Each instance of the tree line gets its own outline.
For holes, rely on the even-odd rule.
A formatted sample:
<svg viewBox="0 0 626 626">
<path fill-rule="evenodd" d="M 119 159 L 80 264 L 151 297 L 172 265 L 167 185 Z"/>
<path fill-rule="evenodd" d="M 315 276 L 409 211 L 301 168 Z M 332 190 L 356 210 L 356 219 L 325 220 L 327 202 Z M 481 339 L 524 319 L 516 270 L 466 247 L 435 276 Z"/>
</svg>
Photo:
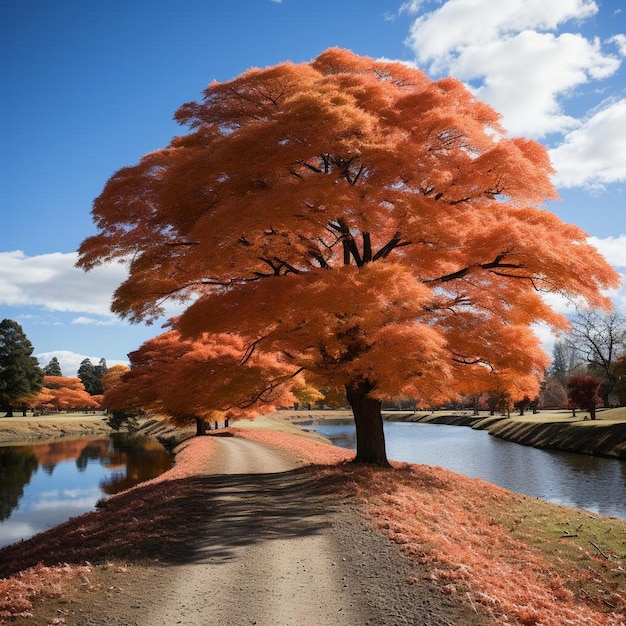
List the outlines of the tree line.
<svg viewBox="0 0 626 626">
<path fill-rule="evenodd" d="M 33 347 L 17 322 L 5 319 L 0 325 L 0 392 L 1 410 L 11 417 L 15 408 L 43 412 L 79 409 L 107 409 L 112 424 L 118 426 L 152 409 L 181 424 L 196 422 L 199 434 L 203 434 L 212 422 L 228 422 L 229 417 L 246 417 L 254 415 L 262 406 L 327 407 L 343 407 L 348 403 L 346 395 L 308 385 L 303 379 L 293 379 L 289 385 L 280 385 L 281 368 L 275 361 L 253 359 L 247 363 L 248 372 L 242 377 L 240 356 L 245 347 L 240 340 L 227 336 L 201 342 L 182 341 L 176 333 L 165 333 L 131 354 L 132 369 L 126 366 L 108 367 L 103 357 L 96 366 L 88 359 L 82 360 L 76 377 L 64 377 L 56 356 L 42 368 L 32 355 Z M 475 411 L 487 410 L 504 414 L 516 410 L 523 414 L 526 409 L 557 409 L 586 410 L 595 419 L 596 407 L 626 406 L 626 316 L 620 311 L 604 314 L 598 311 L 580 310 L 570 317 L 571 328 L 555 342 L 551 364 L 545 371 L 538 395 L 532 398 L 526 396 L 514 402 L 508 391 L 493 389 L 481 394 L 459 397 L 444 406 L 454 408 L 471 406 Z M 419 399 L 410 397 L 383 402 L 389 408 L 419 408 Z M 252 395 L 269 378 L 275 382 L 275 393 L 253 400 Z M 229 394 L 229 406 L 224 406 L 224 393 Z M 229 369 L 233 378 L 229 384 L 226 373 Z M 186 394 L 175 393 L 184 386 Z M 203 366 L 210 361 L 211 371 Z"/>
<path fill-rule="evenodd" d="M 100 408 L 104 391 L 104 385 L 109 369 L 103 357 L 96 366 L 87 358 L 82 361 L 75 377 L 64 377 L 57 357 L 53 357 L 47 365 L 40 367 L 38 359 L 33 356 L 34 347 L 18 323 L 9 319 L 4 319 L 0 324 L 0 409 L 8 417 L 12 417 L 16 409 L 24 414 L 29 410 L 41 413 L 74 410 L 91 410 Z"/>
</svg>

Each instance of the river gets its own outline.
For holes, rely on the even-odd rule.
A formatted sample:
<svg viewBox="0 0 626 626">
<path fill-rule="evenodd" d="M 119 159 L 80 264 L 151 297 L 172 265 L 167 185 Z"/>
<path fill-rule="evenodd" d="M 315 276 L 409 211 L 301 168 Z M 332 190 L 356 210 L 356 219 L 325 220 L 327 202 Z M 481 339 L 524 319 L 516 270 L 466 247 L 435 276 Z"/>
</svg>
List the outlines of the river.
<svg viewBox="0 0 626 626">
<path fill-rule="evenodd" d="M 172 466 L 172 458 L 156 440 L 126 433 L 117 433 L 109 438 L 53 441 L 41 444 L 0 446 L 0 547 L 32 536 L 59 524 L 70 518 L 92 510 L 99 500 L 163 473 Z"/>
<path fill-rule="evenodd" d="M 397 422 L 384 422 L 388 459 L 443 467 L 470 477 L 483 479 L 513 491 L 557 503 L 580 508 L 604 515 L 626 519 L 626 461 L 586 455 L 542 450 L 505 441 L 492 436 L 484 430 L 474 430 L 469 427 Z M 313 424 L 304 426 L 332 440 L 335 445 L 354 450 L 356 446 L 356 437 L 353 422 L 342 424 Z"/>
</svg>

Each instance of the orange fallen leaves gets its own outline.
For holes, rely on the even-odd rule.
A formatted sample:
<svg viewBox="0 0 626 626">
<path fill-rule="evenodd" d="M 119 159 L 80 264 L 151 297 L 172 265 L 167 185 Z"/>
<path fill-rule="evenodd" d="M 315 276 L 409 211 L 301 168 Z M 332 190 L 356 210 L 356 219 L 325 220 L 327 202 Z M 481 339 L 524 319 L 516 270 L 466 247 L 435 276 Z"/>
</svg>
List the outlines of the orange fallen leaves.
<svg viewBox="0 0 626 626">
<path fill-rule="evenodd" d="M 64 564 L 54 567 L 48 567 L 41 565 L 29 568 L 8 579 L 0 579 L 0 624 L 6 624 L 5 618 L 13 616 L 29 617 L 33 606 L 32 602 L 36 597 L 44 595 L 48 597 L 58 597 L 66 593 L 77 578 L 82 577 L 85 581 L 92 568 L 88 566 L 72 566 Z"/>
<path fill-rule="evenodd" d="M 626 594 L 615 592 L 609 598 L 616 610 L 606 613 L 577 600 L 566 579 L 557 574 L 536 548 L 511 536 L 489 513 L 490 506 L 506 507 L 519 499 L 519 495 L 478 479 L 471 479 L 438 467 L 394 463 L 394 472 L 364 465 L 341 464 L 318 469 L 322 477 L 341 476 L 343 488 L 365 505 L 369 516 L 412 559 L 429 565 L 432 578 L 441 582 L 443 592 L 453 595 L 463 593 L 486 608 L 493 616 L 495 623 L 550 626 L 583 625 L 621 626 L 625 624 Z M 296 451 L 307 462 L 330 466 L 353 457 L 351 452 L 284 433 L 242 428 L 236 434 L 267 444 Z"/>
<path fill-rule="evenodd" d="M 307 464 L 313 463 L 322 465 L 335 463 L 355 458 L 352 451 L 300 436 L 273 430 L 238 428 L 229 429 L 238 436 L 289 451 L 295 454 L 300 462 Z"/>
</svg>

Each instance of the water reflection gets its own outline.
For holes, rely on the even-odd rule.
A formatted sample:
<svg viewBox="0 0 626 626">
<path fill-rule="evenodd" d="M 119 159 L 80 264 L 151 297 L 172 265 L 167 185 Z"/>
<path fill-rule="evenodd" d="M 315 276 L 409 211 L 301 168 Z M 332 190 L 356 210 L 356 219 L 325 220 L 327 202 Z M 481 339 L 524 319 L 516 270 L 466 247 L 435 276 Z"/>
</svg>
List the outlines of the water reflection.
<svg viewBox="0 0 626 626">
<path fill-rule="evenodd" d="M 9 448 L 3 453 L 0 448 L 0 522 L 6 520 L 17 505 L 24 492 L 24 487 L 30 482 L 32 474 L 36 472 L 39 464 L 36 455 L 31 452 L 20 453 L 20 451 Z"/>
<path fill-rule="evenodd" d="M 160 474 L 171 467 L 171 458 L 156 440 L 120 433 L 108 438 L 93 440 L 58 441 L 34 445 L 0 447 L 0 546 L 28 537 L 54 526 L 72 517 L 93 509 L 98 500 L 107 495 L 116 493 Z"/>
<path fill-rule="evenodd" d="M 478 431 L 466 427 L 413 423 L 385 422 L 385 430 L 388 458 L 397 460 L 443 467 L 473 478 L 480 478 L 516 492 L 558 503 L 585 509 L 598 513 L 626 519 L 626 462 L 618 460 L 562 452 L 541 450 L 505 441 L 491 436 L 485 431 Z M 339 446 L 354 450 L 356 446 L 356 435 L 352 422 L 339 425 L 308 425 Z"/>
</svg>

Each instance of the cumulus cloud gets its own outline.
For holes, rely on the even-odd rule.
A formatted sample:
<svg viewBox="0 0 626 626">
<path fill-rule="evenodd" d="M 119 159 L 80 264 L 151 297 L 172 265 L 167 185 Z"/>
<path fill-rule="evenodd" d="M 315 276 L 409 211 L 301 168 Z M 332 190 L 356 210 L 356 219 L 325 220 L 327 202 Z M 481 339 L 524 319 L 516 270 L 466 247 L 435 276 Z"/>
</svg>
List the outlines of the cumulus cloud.
<svg viewBox="0 0 626 626">
<path fill-rule="evenodd" d="M 42 352 L 34 355 L 38 360 L 40 367 L 44 367 L 49 364 L 53 357 L 57 358 L 63 375 L 69 377 L 76 377 L 80 365 L 85 359 L 89 359 L 96 366 L 100 360 L 100 356 L 96 357 L 65 350 L 54 350 L 56 351 Z M 118 360 L 106 359 L 107 366 L 111 367 L 115 365 L 129 365 L 129 360 Z"/>
<path fill-rule="evenodd" d="M 592 0 L 561 0 L 557 2 L 547 2 L 543 0 L 508 0 L 504 2 L 497 0 L 448 0 L 438 9 L 430 13 L 423 14 L 415 20 L 411 28 L 409 39 L 416 56 L 421 62 L 431 65 L 431 69 L 438 72 L 444 71 L 455 57 L 468 47 L 481 46 L 527 30 L 549 31 L 554 30 L 563 23 L 573 19 L 580 20 L 587 18 L 598 12 L 598 5 Z M 409 12 L 417 13 L 425 3 L 421 0 L 405 4 Z"/>
<path fill-rule="evenodd" d="M 619 34 L 610 38 L 608 42 L 614 43 L 618 48 L 619 52 L 621 56 L 626 56 L 626 34 Z"/>
<path fill-rule="evenodd" d="M 589 238 L 589 242 L 597 248 L 607 261 L 617 268 L 626 268 L 626 234 L 622 234 L 616 237 L 612 237 L 600 238 L 593 236 Z"/>
<path fill-rule="evenodd" d="M 577 128 L 566 135 L 562 144 L 550 151 L 552 162 L 557 172 L 555 183 L 561 187 L 574 187 L 583 186 L 594 187 L 626 180 L 626 98 L 606 104 L 597 110 Z"/>
<path fill-rule="evenodd" d="M 111 318 L 110 305 L 113 291 L 126 277 L 125 267 L 119 264 L 113 264 L 97 268 L 87 273 L 74 267 L 77 257 L 76 253 L 52 253 L 28 257 L 21 251 L 0 252 L 0 305 L 13 306 L 30 306 L 41 307 L 51 311 L 85 313 Z"/>
<path fill-rule="evenodd" d="M 554 132 L 562 133 L 576 127 L 578 123 L 576 118 L 565 113 L 562 104 L 562 95 L 593 78 L 604 78 L 614 73 L 619 66 L 618 59 L 602 55 L 598 41 L 591 42 L 577 34 L 564 33 L 559 36 L 531 31 L 525 31 L 512 37 L 465 49 L 450 65 L 451 74 L 471 83 L 478 79 L 478 86 L 472 90 L 481 99 L 489 103 L 503 115 L 503 124 L 510 134 L 539 138 Z"/>
<path fill-rule="evenodd" d="M 583 114 L 572 105 L 575 96 L 583 94 L 589 98 L 606 87 L 602 82 L 616 75 L 626 54 L 626 34 L 614 34 L 605 41 L 583 35 L 580 27 L 602 9 L 595 0 L 508 0 L 504 2 L 497 0 L 410 0 L 402 9 L 415 16 L 407 40 L 418 64 L 435 76 L 451 75 L 465 82 L 472 91 L 502 114 L 502 123 L 510 134 L 542 139 L 548 137 L 553 145 L 561 144 L 551 153 L 559 173 L 556 184 L 566 187 L 591 187 L 626 180 L 625 156 L 626 128 L 622 100 L 608 103 L 599 109 Z M 621 98 L 622 94 L 614 91 L 601 97 Z"/>
</svg>

